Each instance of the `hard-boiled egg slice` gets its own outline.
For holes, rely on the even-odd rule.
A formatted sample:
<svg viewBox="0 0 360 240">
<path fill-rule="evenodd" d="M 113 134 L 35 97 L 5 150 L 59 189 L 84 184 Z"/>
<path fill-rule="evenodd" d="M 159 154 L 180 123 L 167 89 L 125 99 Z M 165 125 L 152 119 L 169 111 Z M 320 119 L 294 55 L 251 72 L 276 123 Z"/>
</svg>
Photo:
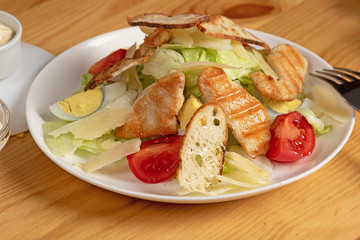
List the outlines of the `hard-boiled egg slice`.
<svg viewBox="0 0 360 240">
<path fill-rule="evenodd" d="M 281 114 L 285 114 L 291 112 L 295 110 L 301 105 L 302 101 L 298 99 L 295 99 L 291 101 L 281 101 L 273 99 L 263 96 L 261 96 L 261 97 L 265 104 L 266 103 L 269 108 L 274 111 Z"/>
<path fill-rule="evenodd" d="M 102 108 L 109 103 L 121 95 L 126 91 L 126 87 L 124 83 L 120 82 L 118 82 L 102 87 L 98 87 L 94 89 L 77 93 L 66 98 L 53 104 L 49 107 L 50 111 L 57 117 L 63 120 L 70 121 L 74 121 L 87 116 L 93 113 Z"/>
<path fill-rule="evenodd" d="M 102 88 L 104 95 L 102 104 L 99 109 L 103 108 L 104 106 L 113 101 L 117 98 L 122 95 L 126 92 L 126 85 L 124 82 L 120 81 L 121 82 L 116 82 L 109 85 L 107 85 Z"/>
</svg>

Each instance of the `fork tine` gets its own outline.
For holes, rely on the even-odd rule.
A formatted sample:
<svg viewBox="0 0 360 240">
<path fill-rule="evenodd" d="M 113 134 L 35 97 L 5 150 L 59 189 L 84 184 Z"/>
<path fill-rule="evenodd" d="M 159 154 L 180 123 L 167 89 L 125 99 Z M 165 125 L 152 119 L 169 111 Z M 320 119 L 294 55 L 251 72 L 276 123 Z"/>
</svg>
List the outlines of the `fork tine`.
<svg viewBox="0 0 360 240">
<path fill-rule="evenodd" d="M 327 72 L 315 71 L 315 72 L 334 78 L 338 80 L 344 84 L 348 84 L 350 82 L 345 79 L 333 73 L 337 73 L 333 70 L 325 69 L 323 70 Z M 329 73 L 330 72 L 332 73 Z"/>
<path fill-rule="evenodd" d="M 352 75 L 339 71 L 335 70 L 328 69 L 324 69 L 324 71 L 335 73 L 346 77 L 350 80 L 352 81 L 356 81 L 360 80 L 360 79 L 357 78 Z M 341 78 L 337 77 L 336 77 L 338 80 L 343 81 Z M 359 75 L 360 78 L 360 73 L 358 73 Z M 356 71 L 351 71 L 354 72 Z"/>
<path fill-rule="evenodd" d="M 351 73 L 359 77 L 360 77 L 360 72 L 355 71 L 350 69 L 338 67 L 334 67 L 334 69 L 335 69 Z M 358 78 L 357 80 L 359 80 Z"/>
<path fill-rule="evenodd" d="M 325 77 L 317 74 L 309 73 L 310 75 L 321 79 L 329 83 L 335 88 L 341 92 L 343 91 L 343 85 L 341 84 L 339 84 L 333 81 L 332 79 L 328 78 Z M 317 70 L 316 72 L 318 72 Z"/>
</svg>

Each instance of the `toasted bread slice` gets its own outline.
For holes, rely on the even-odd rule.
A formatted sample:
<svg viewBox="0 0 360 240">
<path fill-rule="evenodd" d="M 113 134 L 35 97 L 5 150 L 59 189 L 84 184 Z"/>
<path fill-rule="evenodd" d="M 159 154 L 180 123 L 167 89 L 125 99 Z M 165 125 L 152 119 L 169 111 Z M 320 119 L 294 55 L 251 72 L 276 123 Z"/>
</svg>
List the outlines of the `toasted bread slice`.
<svg viewBox="0 0 360 240">
<path fill-rule="evenodd" d="M 261 46 L 268 50 L 271 48 L 264 42 L 255 36 L 250 33 L 240 26 L 228 18 L 219 15 L 211 18 L 208 22 L 202 22 L 197 26 L 199 30 L 206 34 L 207 34 L 216 38 L 220 38 L 229 39 L 242 42 Z"/>
<path fill-rule="evenodd" d="M 221 175 L 224 158 L 224 155 L 228 137 L 228 129 L 224 112 L 220 105 L 214 102 L 208 102 L 200 107 L 195 113 L 188 124 L 179 153 L 179 157 L 180 161 L 177 173 L 177 177 L 179 184 L 187 190 L 190 191 L 205 193 L 211 190 L 219 181 L 217 176 Z"/>
<path fill-rule="evenodd" d="M 210 16 L 196 13 L 186 13 L 174 16 L 171 16 L 159 13 L 146 13 L 148 14 L 143 14 L 132 17 L 127 18 L 129 25 L 134 26 L 143 26 L 160 28 L 173 29 L 181 29 L 193 27 L 205 21 L 209 21 L 209 17 Z"/>
<path fill-rule="evenodd" d="M 257 45 L 263 47 L 268 50 L 271 48 L 264 42 L 260 39 L 253 35 L 237 24 L 228 18 L 220 15 L 218 16 L 213 16 L 205 15 L 197 13 L 186 13 L 178 15 L 172 16 L 167 15 L 158 13 L 146 13 L 148 14 L 143 14 L 132 17 L 128 17 L 128 21 L 129 25 L 134 26 L 143 26 L 155 28 L 176 29 L 183 29 L 187 28 L 196 27 L 202 32 L 213 37 L 218 38 L 228 39 L 238 41 L 245 43 Z"/>
</svg>

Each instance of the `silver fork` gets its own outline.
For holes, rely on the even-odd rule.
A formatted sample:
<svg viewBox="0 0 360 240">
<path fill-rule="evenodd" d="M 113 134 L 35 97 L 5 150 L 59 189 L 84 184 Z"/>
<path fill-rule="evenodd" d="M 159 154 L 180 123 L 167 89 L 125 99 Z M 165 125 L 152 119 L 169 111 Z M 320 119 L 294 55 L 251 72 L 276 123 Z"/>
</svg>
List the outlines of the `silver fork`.
<svg viewBox="0 0 360 240">
<path fill-rule="evenodd" d="M 314 71 L 319 74 L 310 73 L 310 75 L 321 79 L 331 84 L 342 96 L 344 100 L 352 106 L 355 110 L 360 111 L 360 73 L 356 71 L 344 68 L 334 67 L 334 69 L 323 69 L 323 71 Z"/>
</svg>

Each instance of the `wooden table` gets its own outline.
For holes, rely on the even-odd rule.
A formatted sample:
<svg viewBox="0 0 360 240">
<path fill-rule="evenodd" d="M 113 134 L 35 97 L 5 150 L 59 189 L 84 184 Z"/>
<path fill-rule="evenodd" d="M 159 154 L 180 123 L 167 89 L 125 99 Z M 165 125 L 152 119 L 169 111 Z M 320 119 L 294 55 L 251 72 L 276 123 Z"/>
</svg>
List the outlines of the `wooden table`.
<svg viewBox="0 0 360 240">
<path fill-rule="evenodd" d="M 67 173 L 56 165 L 40 151 L 28 131 L 23 137 L 13 136 L 0 154 L 0 239 L 360 239 L 360 231 L 360 125 L 356 124 L 349 140 L 339 154 L 328 164 L 308 177 L 279 189 L 254 197 L 223 203 L 196 205 L 181 205 L 160 203 L 136 199 L 107 191 L 89 184 Z M 127 27 L 126 17 L 146 12 L 159 12 L 174 14 L 190 11 L 212 14 L 225 14 L 243 26 L 268 32 L 293 41 L 313 51 L 334 66 L 340 66 L 360 70 L 360 5 L 358 0 L 239 1 L 221 0 L 162 0 L 158 1 L 142 0 L 16 0 L 0 0 L 0 9 L 12 13 L 23 23 L 23 41 L 40 47 L 56 55 L 76 44 L 99 34 Z M 360 121 L 360 114 L 356 112 L 356 121 Z"/>
</svg>

